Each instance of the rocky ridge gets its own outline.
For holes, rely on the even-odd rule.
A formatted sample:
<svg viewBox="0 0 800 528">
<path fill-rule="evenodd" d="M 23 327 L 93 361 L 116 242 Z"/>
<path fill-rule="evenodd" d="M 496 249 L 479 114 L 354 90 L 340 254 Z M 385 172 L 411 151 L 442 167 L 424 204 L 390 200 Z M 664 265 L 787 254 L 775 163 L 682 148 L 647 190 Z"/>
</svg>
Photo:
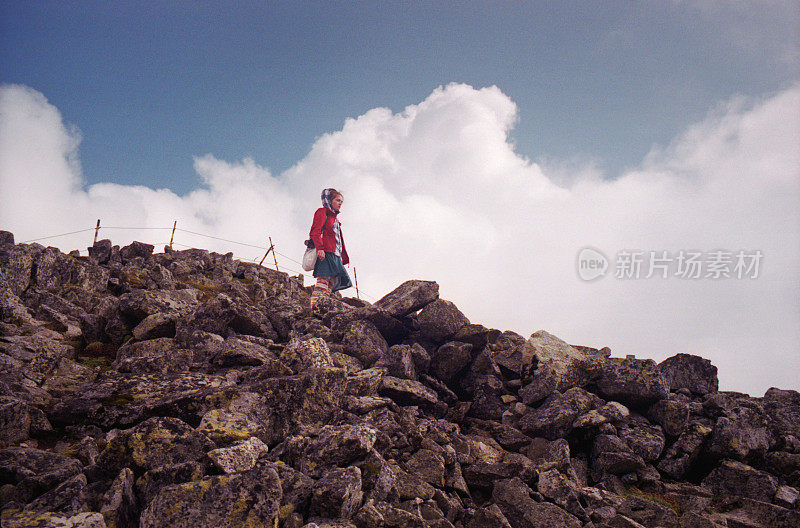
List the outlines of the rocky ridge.
<svg viewBox="0 0 800 528">
<path fill-rule="evenodd" d="M 312 314 L 302 279 L 200 249 L 153 254 L 153 246 L 136 242 L 121 248 L 106 240 L 94 244 L 87 257 L 36 244 L 15 244 L 12 233 L 0 231 L 0 499 L 2 527 L 357 527 L 487 528 L 492 527 L 800 527 L 800 392 L 772 388 L 762 398 L 718 389 L 716 367 L 701 357 L 678 354 L 658 364 L 651 360 L 611 357 L 610 350 L 571 345 L 542 330 L 526 337 L 471 323 L 453 303 L 440 298 L 436 282 L 408 280 L 375 304 L 338 296 L 322 301 Z"/>
</svg>

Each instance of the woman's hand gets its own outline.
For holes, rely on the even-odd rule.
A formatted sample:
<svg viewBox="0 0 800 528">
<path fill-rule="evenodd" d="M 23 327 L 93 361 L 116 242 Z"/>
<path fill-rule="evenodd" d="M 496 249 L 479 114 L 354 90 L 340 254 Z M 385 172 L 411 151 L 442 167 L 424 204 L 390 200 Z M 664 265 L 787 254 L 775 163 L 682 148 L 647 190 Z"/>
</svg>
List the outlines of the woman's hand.
<svg viewBox="0 0 800 528">
<path fill-rule="evenodd" d="M 325 258 L 325 252 L 322 250 L 318 250 L 317 253 L 317 258 L 321 260 L 324 260 Z"/>
</svg>

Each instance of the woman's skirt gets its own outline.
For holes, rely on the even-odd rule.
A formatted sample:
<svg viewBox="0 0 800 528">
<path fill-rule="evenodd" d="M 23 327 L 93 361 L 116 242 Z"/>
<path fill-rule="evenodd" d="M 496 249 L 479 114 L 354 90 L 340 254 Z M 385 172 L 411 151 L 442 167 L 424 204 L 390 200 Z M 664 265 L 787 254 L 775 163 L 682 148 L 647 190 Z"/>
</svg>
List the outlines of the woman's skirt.
<svg viewBox="0 0 800 528">
<path fill-rule="evenodd" d="M 324 277 L 329 279 L 331 291 L 336 291 L 351 287 L 352 283 L 340 257 L 331 252 L 325 252 L 325 259 L 317 259 L 313 273 L 313 277 Z"/>
</svg>

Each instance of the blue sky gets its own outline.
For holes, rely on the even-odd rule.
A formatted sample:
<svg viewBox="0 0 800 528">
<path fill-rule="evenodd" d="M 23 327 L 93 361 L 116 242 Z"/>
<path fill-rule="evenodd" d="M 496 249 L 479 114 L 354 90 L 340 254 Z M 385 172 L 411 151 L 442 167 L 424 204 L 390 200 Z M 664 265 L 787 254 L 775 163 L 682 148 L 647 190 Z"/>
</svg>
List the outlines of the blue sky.
<svg viewBox="0 0 800 528">
<path fill-rule="evenodd" d="M 24 84 L 43 93 L 82 134 L 81 157 L 85 182 L 111 181 L 169 188 L 182 195 L 198 185 L 192 157 L 211 153 L 228 161 L 249 157 L 278 174 L 301 159 L 320 135 L 340 128 L 345 119 L 379 106 L 398 111 L 425 98 L 435 87 L 458 81 L 478 88 L 496 85 L 518 105 L 519 121 L 512 133 L 517 152 L 532 159 L 557 164 L 594 162 L 609 179 L 638 164 L 654 144 L 663 144 L 731 95 L 759 96 L 783 89 L 798 78 L 798 3 L 790 2 L 127 2 L 18 1 L 0 6 L 0 82 Z"/>
<path fill-rule="evenodd" d="M 295 273 L 321 189 L 332 186 L 344 191 L 343 230 L 363 298 L 373 301 L 411 278 L 438 281 L 442 298 L 453 301 L 473 322 L 525 335 L 542 328 L 570 343 L 609 348 L 616 357 L 633 354 L 659 361 L 680 352 L 705 356 L 719 368 L 720 387 L 761 395 L 770 386 L 800 389 L 800 158 L 800 4 L 796 1 L 671 1 L 655 2 L 284 2 L 7 2 L 0 4 L 0 226 L 22 242 L 75 231 L 79 233 L 39 241 L 85 254 L 97 219 L 102 219 L 101 235 L 121 245 L 136 239 L 163 248 L 176 221 L 175 248 L 200 247 L 259 262 L 268 236 L 275 242 L 280 270 Z M 707 274 L 717 255 L 763 255 L 757 274 L 742 277 Z M 587 246 L 609 259 L 608 273 L 589 282 L 575 268 Z M 678 256 L 699 253 L 706 273 L 688 278 L 679 273 Z M 644 259 L 641 276 L 616 274 L 623 255 L 635 253 Z M 667 274 L 648 274 L 653 254 L 669 264 Z"/>
</svg>

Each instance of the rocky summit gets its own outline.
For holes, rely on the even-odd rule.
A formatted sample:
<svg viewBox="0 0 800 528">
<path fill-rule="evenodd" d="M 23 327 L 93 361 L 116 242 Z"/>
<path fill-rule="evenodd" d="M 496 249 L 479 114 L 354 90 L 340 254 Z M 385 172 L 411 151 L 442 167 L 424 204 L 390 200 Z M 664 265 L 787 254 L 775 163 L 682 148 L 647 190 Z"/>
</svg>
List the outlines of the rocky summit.
<svg viewBox="0 0 800 528">
<path fill-rule="evenodd" d="M 155 253 L 153 246 L 136 242 L 121 248 L 106 240 L 95 243 L 86 257 L 35 244 L 15 244 L 12 233 L 0 232 L 0 499 L 3 527 L 143 528 L 184 527 L 388 528 L 721 527 L 800 527 L 800 393 L 772 388 L 761 397 L 718 390 L 717 369 L 705 358 L 679 353 L 660 363 L 645 359 L 612 357 L 609 349 L 569 344 L 543 330 L 528 337 L 471 323 L 454 303 L 440 298 L 437 283 L 411 279 L 375 303 L 334 295 L 309 310 L 309 289 L 296 277 L 201 249 Z"/>
</svg>

